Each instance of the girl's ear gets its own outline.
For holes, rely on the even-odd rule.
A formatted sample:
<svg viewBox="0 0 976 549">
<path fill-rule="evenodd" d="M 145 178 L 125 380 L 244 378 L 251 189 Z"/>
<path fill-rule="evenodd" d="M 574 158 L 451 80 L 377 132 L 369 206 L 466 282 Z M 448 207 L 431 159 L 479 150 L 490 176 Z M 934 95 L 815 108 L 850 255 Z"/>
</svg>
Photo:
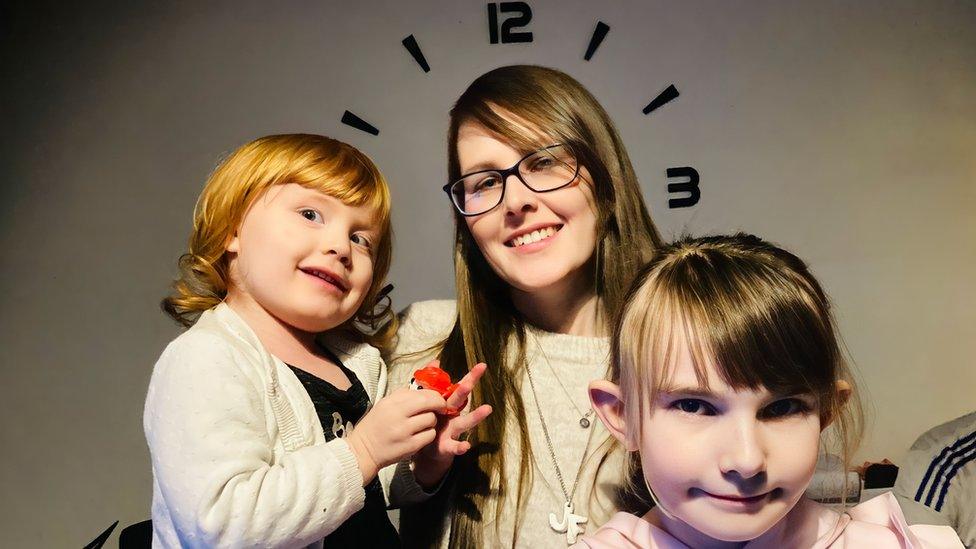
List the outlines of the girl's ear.
<svg viewBox="0 0 976 549">
<path fill-rule="evenodd" d="M 224 247 L 226 252 L 239 253 L 240 249 L 239 237 L 240 227 L 237 227 L 234 231 L 227 239 L 226 243 Z"/>
<path fill-rule="evenodd" d="M 632 437 L 628 437 L 628 432 L 624 412 L 623 402 L 619 386 L 607 380 L 594 380 L 589 385 L 589 394 L 592 406 L 598 416 L 608 430 L 628 451 L 632 452 L 638 449 L 636 444 L 630 441 Z"/>
<path fill-rule="evenodd" d="M 848 402 L 853 392 L 853 389 L 850 383 L 845 380 L 838 380 L 835 384 L 835 390 L 837 394 L 838 403 L 837 410 L 842 409 Z M 836 415 L 827 415 L 822 418 L 821 425 L 821 430 L 825 429 L 836 419 Z"/>
</svg>

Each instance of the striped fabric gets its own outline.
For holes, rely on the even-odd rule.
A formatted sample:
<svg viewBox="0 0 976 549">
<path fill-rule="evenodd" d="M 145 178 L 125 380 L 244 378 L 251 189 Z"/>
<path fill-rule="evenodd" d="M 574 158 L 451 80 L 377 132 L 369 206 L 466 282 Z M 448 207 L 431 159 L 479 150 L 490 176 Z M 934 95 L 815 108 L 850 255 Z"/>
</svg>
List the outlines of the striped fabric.
<svg viewBox="0 0 976 549">
<path fill-rule="evenodd" d="M 941 452 L 932 460 L 916 492 L 914 500 L 941 512 L 944 503 L 946 494 L 953 479 L 961 468 L 976 459 L 976 430 L 958 439 L 950 445 L 943 448 Z M 938 499 L 932 504 L 937 493 Z"/>
<path fill-rule="evenodd" d="M 931 429 L 917 439 L 908 453 L 896 481 L 895 492 L 939 513 L 957 530 L 966 548 L 976 548 L 976 411 Z"/>
</svg>

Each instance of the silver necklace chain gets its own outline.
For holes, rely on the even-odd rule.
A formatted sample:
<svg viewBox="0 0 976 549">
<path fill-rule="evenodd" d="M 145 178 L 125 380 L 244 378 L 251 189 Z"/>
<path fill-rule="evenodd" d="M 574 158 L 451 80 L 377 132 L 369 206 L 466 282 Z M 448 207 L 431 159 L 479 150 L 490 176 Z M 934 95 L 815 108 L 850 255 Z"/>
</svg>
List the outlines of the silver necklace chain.
<svg viewBox="0 0 976 549">
<path fill-rule="evenodd" d="M 545 355 L 543 355 L 549 368 L 561 389 L 574 410 L 579 416 L 579 424 L 581 428 L 586 429 L 591 426 L 591 422 L 590 418 L 595 412 L 591 407 L 587 412 L 583 413 L 575 403 L 574 399 L 570 396 L 569 392 L 561 382 L 558 376 Z"/>
<path fill-rule="evenodd" d="M 556 476 L 564 496 L 568 504 L 572 502 L 586 459 L 587 449 L 589 445 L 589 438 L 577 471 L 575 479 L 571 490 L 567 491 L 564 479 L 557 461 L 556 455 L 549 431 L 544 418 L 531 371 L 531 367 L 526 362 L 526 371 L 530 386 L 533 394 L 534 400 L 549 453 L 552 460 Z"/>
<path fill-rule="evenodd" d="M 563 392 L 569 402 L 573 408 L 580 417 L 579 424 L 583 429 L 589 428 L 591 424 L 590 416 L 594 415 L 595 411 L 592 407 L 585 413 L 582 412 L 569 392 L 562 383 L 543 349 L 540 341 L 535 335 L 529 332 L 535 341 L 535 344 L 538 349 L 538 353 L 542 355 L 551 373 Z"/>
<path fill-rule="evenodd" d="M 565 500 L 561 520 L 556 513 L 549 513 L 549 525 L 556 533 L 565 533 L 567 546 L 576 543 L 578 535 L 584 532 L 588 517 L 574 513 L 573 499 L 579 483 L 586 460 L 591 440 L 595 430 L 589 430 L 581 459 L 571 489 L 567 491 L 565 480 L 560 469 L 552 440 L 544 416 L 529 361 L 525 361 L 526 372 L 540 422 L 554 470 Z M 578 409 L 559 379 L 538 339 L 533 335 L 539 351 L 544 357 L 551 372 L 574 408 Z M 585 430 L 590 424 L 587 415 L 582 415 L 579 423 Z"/>
</svg>

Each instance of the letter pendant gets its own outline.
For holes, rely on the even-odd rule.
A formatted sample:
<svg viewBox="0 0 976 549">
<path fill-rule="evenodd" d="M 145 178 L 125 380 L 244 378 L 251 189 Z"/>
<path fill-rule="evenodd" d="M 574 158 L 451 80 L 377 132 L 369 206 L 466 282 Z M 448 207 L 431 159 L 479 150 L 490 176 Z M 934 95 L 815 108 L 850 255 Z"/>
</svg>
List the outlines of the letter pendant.
<svg viewBox="0 0 976 549">
<path fill-rule="evenodd" d="M 574 514 L 572 503 L 567 501 L 563 511 L 562 522 L 557 522 L 555 513 L 549 513 L 549 523 L 551 528 L 558 533 L 566 532 L 567 546 L 576 543 L 577 536 L 583 532 L 585 527 L 579 525 L 586 523 L 588 518 L 584 516 Z"/>
</svg>

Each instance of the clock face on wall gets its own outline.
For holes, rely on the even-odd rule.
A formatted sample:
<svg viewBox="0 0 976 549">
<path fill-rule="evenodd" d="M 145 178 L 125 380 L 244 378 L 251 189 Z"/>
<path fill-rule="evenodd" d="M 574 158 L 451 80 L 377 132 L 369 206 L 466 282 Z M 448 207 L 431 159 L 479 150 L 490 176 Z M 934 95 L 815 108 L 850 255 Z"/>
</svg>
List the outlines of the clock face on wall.
<svg viewBox="0 0 976 549">
<path fill-rule="evenodd" d="M 486 5 L 485 20 L 488 42 L 493 45 L 533 43 L 534 37 L 532 30 L 533 12 L 529 2 L 491 2 Z M 691 166 L 676 166 L 667 168 L 663 176 L 667 179 L 668 209 L 695 207 L 701 198 L 700 177 L 699 172 Z M 588 62 L 592 60 L 612 28 L 598 19 L 583 52 L 583 59 Z M 673 83 L 667 85 L 648 102 L 641 111 L 644 117 L 677 99 L 681 93 Z M 402 45 L 424 73 L 431 73 L 431 68 L 415 35 L 411 34 L 401 40 Z M 365 118 L 346 109 L 341 118 L 341 123 L 374 136 L 379 136 L 381 129 Z"/>
</svg>

